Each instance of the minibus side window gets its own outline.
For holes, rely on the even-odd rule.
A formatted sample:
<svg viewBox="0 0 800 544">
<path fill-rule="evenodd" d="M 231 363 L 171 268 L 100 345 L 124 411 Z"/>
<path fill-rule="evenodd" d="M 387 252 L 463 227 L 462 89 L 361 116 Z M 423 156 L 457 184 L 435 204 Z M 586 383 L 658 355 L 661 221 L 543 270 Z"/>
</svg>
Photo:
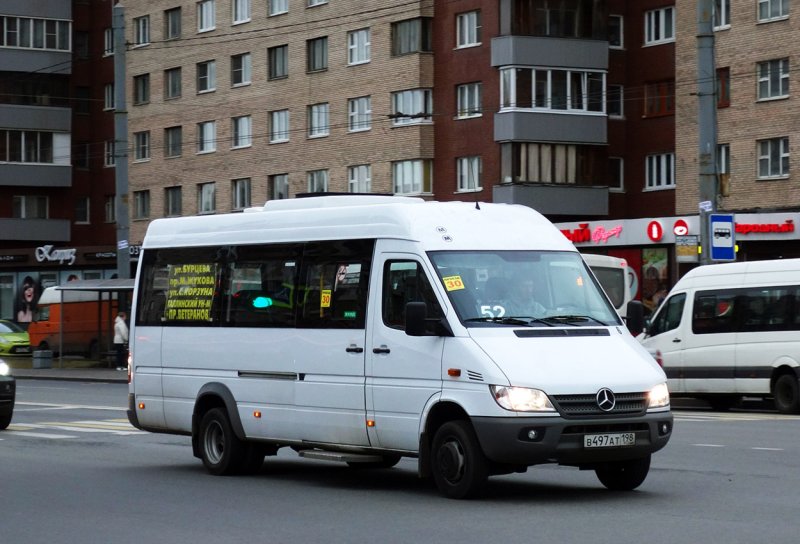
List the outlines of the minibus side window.
<svg viewBox="0 0 800 544">
<path fill-rule="evenodd" d="M 746 290 L 742 295 L 742 321 L 740 330 L 744 332 L 790 330 L 797 330 L 796 318 L 793 314 L 792 309 L 794 305 L 794 287 L 783 287 L 766 287 Z"/>
<path fill-rule="evenodd" d="M 386 326 L 395 329 L 404 330 L 405 325 L 406 303 L 421 301 L 427 304 L 427 318 L 441 318 L 444 314 L 432 288 L 431 284 L 419 263 L 415 261 L 386 261 L 384 268 L 383 280 L 382 313 L 383 321 Z"/>
<path fill-rule="evenodd" d="M 662 306 L 661 310 L 652 322 L 648 331 L 648 335 L 652 337 L 677 328 L 680 324 L 686 298 L 685 293 L 679 293 L 669 298 Z"/>
<path fill-rule="evenodd" d="M 739 306 L 735 291 L 698 292 L 695 295 L 692 316 L 692 329 L 695 334 L 730 333 L 736 331 L 736 321 L 735 317 Z"/>
</svg>

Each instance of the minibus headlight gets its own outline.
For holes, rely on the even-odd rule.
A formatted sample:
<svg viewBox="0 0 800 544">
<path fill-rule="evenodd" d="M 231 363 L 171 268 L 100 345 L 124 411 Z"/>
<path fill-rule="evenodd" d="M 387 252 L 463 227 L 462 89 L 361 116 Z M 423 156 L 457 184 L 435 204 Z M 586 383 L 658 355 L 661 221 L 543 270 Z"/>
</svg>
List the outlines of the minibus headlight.
<svg viewBox="0 0 800 544">
<path fill-rule="evenodd" d="M 528 388 L 492 385 L 490 389 L 496 402 L 504 409 L 512 411 L 523 411 L 527 412 L 534 411 L 556 411 L 546 394 L 542 390 Z"/>
<path fill-rule="evenodd" d="M 669 406 L 670 402 L 668 389 L 666 383 L 662 383 L 652 388 L 649 394 L 649 408 L 656 408 Z"/>
</svg>

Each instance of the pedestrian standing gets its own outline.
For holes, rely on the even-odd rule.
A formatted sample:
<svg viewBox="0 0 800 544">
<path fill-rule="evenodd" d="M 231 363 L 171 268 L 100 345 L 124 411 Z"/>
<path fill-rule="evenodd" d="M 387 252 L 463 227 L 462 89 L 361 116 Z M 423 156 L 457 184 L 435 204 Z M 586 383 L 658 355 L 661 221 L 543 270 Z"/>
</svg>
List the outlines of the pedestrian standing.
<svg viewBox="0 0 800 544">
<path fill-rule="evenodd" d="M 127 366 L 128 327 L 126 322 L 127 314 L 123 311 L 118 312 L 118 313 L 114 323 L 114 343 L 116 351 L 116 360 L 117 370 L 124 370 Z"/>
</svg>

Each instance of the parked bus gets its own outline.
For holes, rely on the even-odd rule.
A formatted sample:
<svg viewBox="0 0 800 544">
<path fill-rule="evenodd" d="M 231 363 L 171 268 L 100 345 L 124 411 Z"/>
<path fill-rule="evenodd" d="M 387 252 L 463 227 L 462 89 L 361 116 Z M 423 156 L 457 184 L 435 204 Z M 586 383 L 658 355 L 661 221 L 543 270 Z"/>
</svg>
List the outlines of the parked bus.
<svg viewBox="0 0 800 544">
<path fill-rule="evenodd" d="M 518 205 L 426 202 L 420 198 L 369 196 L 327 196 L 273 201 L 246 213 L 153 220 L 143 241 L 134 294 L 128 420 L 138 429 L 191 436 L 192 450 L 211 474 L 252 472 L 284 446 L 308 458 L 338 461 L 361 467 L 390 468 L 403 457 L 416 458 L 419 475 L 432 477 L 443 496 L 460 499 L 478 493 L 490 475 L 523 471 L 529 466 L 550 462 L 590 470 L 610 489 L 629 490 L 641 485 L 649 470 L 651 455 L 669 442 L 673 420 L 663 371 L 627 330 L 574 246 L 550 222 L 530 208 Z"/>
<path fill-rule="evenodd" d="M 645 333 L 640 337 L 643 344 L 662 365 L 669 379 L 668 384 L 673 394 L 705 398 L 717 409 L 731 408 L 743 395 L 773 397 L 777 410 L 783 413 L 800 413 L 800 258 L 710 265 L 695 268 L 679 280 L 650 322 Z"/>
<path fill-rule="evenodd" d="M 634 283 L 633 272 L 628 265 L 625 259 L 606 255 L 585 253 L 581 255 L 592 270 L 620 316 L 626 319 L 628 303 L 634 298 L 630 288 Z"/>
</svg>

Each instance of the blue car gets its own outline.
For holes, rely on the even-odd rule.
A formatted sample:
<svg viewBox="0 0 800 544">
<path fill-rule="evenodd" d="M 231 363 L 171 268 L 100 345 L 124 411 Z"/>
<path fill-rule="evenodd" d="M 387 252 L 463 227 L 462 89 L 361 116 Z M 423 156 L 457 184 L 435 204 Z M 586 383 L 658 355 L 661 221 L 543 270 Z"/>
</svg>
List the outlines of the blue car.
<svg viewBox="0 0 800 544">
<path fill-rule="evenodd" d="M 11 369 L 7 363 L 0 359 L 0 430 L 6 429 L 9 425 L 12 418 L 15 400 L 15 394 L 16 386 L 15 379 L 11 374 Z"/>
</svg>

